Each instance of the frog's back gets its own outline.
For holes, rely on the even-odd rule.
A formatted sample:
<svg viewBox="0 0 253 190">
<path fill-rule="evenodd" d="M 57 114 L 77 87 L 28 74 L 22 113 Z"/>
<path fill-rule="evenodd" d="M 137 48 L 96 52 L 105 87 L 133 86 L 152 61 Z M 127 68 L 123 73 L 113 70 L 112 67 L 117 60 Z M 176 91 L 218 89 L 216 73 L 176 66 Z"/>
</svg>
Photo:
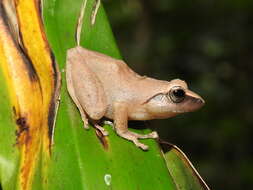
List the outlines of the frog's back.
<svg viewBox="0 0 253 190">
<path fill-rule="evenodd" d="M 167 81 L 162 81 L 139 75 L 129 68 L 125 62 L 121 60 L 115 59 L 109 56 L 93 51 L 80 47 L 75 48 L 80 54 L 83 58 L 84 63 L 95 73 L 100 80 L 103 85 L 106 95 L 107 95 L 108 103 L 116 100 L 121 101 L 137 101 L 144 100 L 149 97 L 165 88 L 167 85 Z"/>
<path fill-rule="evenodd" d="M 85 58 L 87 66 L 95 73 L 96 73 L 105 87 L 109 85 L 113 87 L 114 88 L 120 88 L 121 91 L 126 90 L 130 87 L 132 92 L 133 85 L 134 86 L 138 87 L 137 91 L 143 87 L 144 86 L 149 87 L 153 88 L 148 90 L 152 91 L 153 90 L 157 92 L 157 90 L 158 92 L 160 87 L 164 88 L 164 86 L 167 86 L 168 81 L 164 81 L 158 80 L 144 76 L 141 76 L 135 72 L 130 68 L 128 66 L 125 62 L 121 60 L 115 59 L 109 56 L 93 51 L 83 48 L 82 54 L 85 54 Z"/>
<path fill-rule="evenodd" d="M 112 57 L 102 54 L 98 52 L 92 51 L 81 47 L 77 47 L 76 50 L 83 58 L 84 64 L 85 64 L 95 73 L 96 73 L 99 78 L 101 78 L 101 82 L 104 81 L 109 81 L 113 83 L 114 81 L 117 85 L 120 82 L 117 80 L 120 76 L 124 76 L 129 79 L 139 78 L 142 76 L 140 76 L 129 68 L 124 61 L 112 58 Z"/>
</svg>

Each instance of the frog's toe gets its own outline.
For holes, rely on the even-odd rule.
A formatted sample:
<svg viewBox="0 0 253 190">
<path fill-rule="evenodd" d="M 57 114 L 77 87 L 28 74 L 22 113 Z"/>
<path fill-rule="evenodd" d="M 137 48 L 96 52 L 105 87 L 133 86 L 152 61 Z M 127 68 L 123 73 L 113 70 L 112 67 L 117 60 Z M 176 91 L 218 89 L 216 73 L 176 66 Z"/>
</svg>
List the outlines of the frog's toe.
<svg viewBox="0 0 253 190">
<path fill-rule="evenodd" d="M 94 124 L 94 127 L 100 131 L 103 135 L 104 136 L 108 136 L 109 134 L 104 128 L 97 124 Z"/>
<path fill-rule="evenodd" d="M 131 132 L 129 133 L 133 133 L 131 134 L 137 138 L 141 139 L 154 138 L 152 139 L 158 138 L 158 135 L 156 131 L 153 131 L 153 132 L 146 134 L 140 134 Z"/>
<path fill-rule="evenodd" d="M 135 145 L 143 150 L 148 150 L 148 146 L 144 144 L 140 143 L 137 139 L 135 140 L 133 140 L 133 141 Z"/>
<path fill-rule="evenodd" d="M 109 134 L 103 127 L 102 130 L 99 131 L 104 135 L 102 136 L 108 136 Z"/>
<path fill-rule="evenodd" d="M 83 125 L 84 129 L 88 130 L 89 129 L 89 125 L 88 122 L 86 123 L 87 122 L 83 122 Z"/>
<path fill-rule="evenodd" d="M 114 123 L 108 120 L 106 120 L 103 122 L 105 125 L 109 125 L 113 126 L 114 124 Z"/>
<path fill-rule="evenodd" d="M 155 131 L 154 131 L 149 134 L 150 136 L 150 138 L 155 138 L 155 139 L 159 137 L 157 132 Z"/>
<path fill-rule="evenodd" d="M 111 125 L 109 126 L 113 127 L 113 128 L 115 131 L 115 127 L 114 123 L 108 120 L 106 120 L 102 123 L 105 125 Z"/>
</svg>

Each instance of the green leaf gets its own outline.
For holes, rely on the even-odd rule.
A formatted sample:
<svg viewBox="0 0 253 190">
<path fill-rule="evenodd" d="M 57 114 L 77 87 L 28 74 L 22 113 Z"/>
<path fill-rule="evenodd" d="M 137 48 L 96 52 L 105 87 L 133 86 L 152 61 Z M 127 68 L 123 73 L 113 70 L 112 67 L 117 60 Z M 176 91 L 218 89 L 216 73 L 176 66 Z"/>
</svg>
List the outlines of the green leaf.
<svg viewBox="0 0 253 190">
<path fill-rule="evenodd" d="M 121 190 L 136 189 L 154 190 L 175 189 L 208 189 L 181 152 L 174 148 L 164 155 L 155 140 L 148 139 L 142 141 L 150 147 L 146 152 L 136 147 L 133 143 L 119 137 L 109 125 L 104 126 L 109 133 L 109 137 L 104 137 L 93 129 L 85 130 L 79 112 L 67 92 L 65 74 L 66 50 L 76 46 L 75 37 L 76 28 L 83 1 L 79 0 L 44 0 L 43 11 L 44 25 L 47 39 L 42 40 L 37 44 L 29 40 L 29 35 L 41 37 L 40 24 L 36 29 L 37 35 L 31 26 L 39 23 L 37 17 L 27 21 L 28 15 L 25 9 L 34 10 L 33 15 L 38 15 L 32 0 L 23 1 L 18 12 L 21 20 L 20 26 L 24 26 L 20 32 L 25 32 L 26 41 L 23 37 L 24 47 L 29 47 L 26 52 L 21 51 L 11 38 L 7 30 L 0 30 L 5 35 L 0 35 L 0 82 L 1 86 L 0 97 L 1 102 L 0 115 L 0 189 L 7 190 L 19 189 L 26 190 L 30 189 L 43 190 L 72 190 L 85 189 L 90 190 L 117 189 Z M 100 52 L 116 58 L 121 58 L 120 52 L 117 47 L 103 7 L 99 7 L 94 26 L 90 21 L 96 0 L 87 0 L 84 15 L 84 20 L 81 38 L 81 46 Z M 52 85 L 56 76 L 51 68 L 51 60 L 47 58 L 49 51 L 42 53 L 37 49 L 48 50 L 45 42 L 48 39 L 62 76 L 61 95 L 57 118 L 54 130 L 52 144 L 48 142 L 47 126 L 40 123 L 41 119 L 45 121 L 43 113 L 47 113 L 49 104 L 45 105 L 46 95 L 49 100 L 52 94 L 44 89 L 52 90 L 58 85 Z M 11 76 L 10 64 L 15 65 L 16 73 Z M 139 133 L 147 133 L 151 130 L 133 130 Z M 8 19 L 1 15 L 2 8 L 0 7 L 0 19 Z M 17 145 L 19 138 L 24 141 Z M 37 61 L 45 60 L 44 65 Z M 24 82 L 18 83 L 17 78 Z M 28 70 L 33 66 L 35 70 Z M 43 54 L 44 60 L 39 56 Z M 30 124 L 29 128 L 23 128 Z M 25 90 L 19 87 L 26 87 Z M 49 153 L 49 145 L 51 145 Z"/>
<path fill-rule="evenodd" d="M 19 160 L 20 155 L 18 150 L 14 148 L 16 140 L 16 134 L 15 136 L 16 126 L 15 121 L 13 121 L 13 111 L 8 92 L 8 89 L 4 75 L 3 70 L 0 69 L 0 79 L 1 89 L 0 98 L 1 102 L 0 111 L 0 146 L 0 186 L 4 187 L 4 189 L 15 189 L 19 167 Z"/>
<path fill-rule="evenodd" d="M 54 143 L 47 184 L 47 189 L 146 189 L 175 189 L 174 183 L 168 172 L 167 167 L 163 159 L 160 149 L 154 140 L 142 140 L 150 147 L 149 151 L 145 152 L 139 149 L 132 143 L 117 136 L 110 126 L 106 126 L 110 136 L 103 139 L 107 145 L 103 146 L 93 128 L 88 131 L 83 129 L 80 115 L 76 107 L 70 98 L 67 92 L 64 72 L 66 56 L 66 51 L 70 48 L 76 46 L 75 37 L 75 31 L 82 1 L 62 0 L 45 0 L 43 10 L 44 20 L 47 36 L 57 61 L 60 66 L 62 73 L 62 81 L 61 100 L 55 130 Z M 96 1 L 88 0 L 84 13 L 84 21 L 82 30 L 81 43 L 82 46 L 111 56 L 117 58 L 121 57 L 112 34 L 105 12 L 102 6 L 99 8 L 94 27 L 89 20 Z M 137 130 L 144 133 L 149 131 L 148 130 Z M 110 179 L 106 182 L 105 178 Z"/>
<path fill-rule="evenodd" d="M 186 156 L 179 148 L 174 145 L 170 144 L 168 144 L 170 149 L 169 151 L 165 153 L 165 158 L 167 165 L 167 166 L 172 177 L 173 178 L 178 190 L 187 190 L 191 189 L 198 190 L 209 190 L 209 188 L 200 176 L 196 170 Z"/>
</svg>

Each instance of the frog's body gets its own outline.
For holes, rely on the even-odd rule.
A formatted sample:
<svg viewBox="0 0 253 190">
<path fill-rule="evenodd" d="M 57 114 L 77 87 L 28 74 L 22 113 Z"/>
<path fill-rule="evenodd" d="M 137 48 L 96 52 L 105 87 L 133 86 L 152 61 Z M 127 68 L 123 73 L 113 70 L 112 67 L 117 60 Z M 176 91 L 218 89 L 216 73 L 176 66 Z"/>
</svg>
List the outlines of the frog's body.
<svg viewBox="0 0 253 190">
<path fill-rule="evenodd" d="M 183 112 L 193 111 L 201 107 L 204 103 L 202 98 L 189 90 L 185 82 L 178 79 L 169 82 L 155 79 L 139 75 L 130 69 L 124 62 L 97 52 L 91 51 L 79 46 L 68 50 L 66 72 L 68 91 L 79 109 L 86 127 L 88 123 L 87 116 L 93 120 L 98 120 L 104 117 L 114 120 L 116 130 L 117 134 L 127 139 L 132 141 L 138 146 L 144 149 L 148 149 L 146 145 L 140 143 L 137 138 L 156 138 L 158 134 L 152 133 L 145 135 L 140 135 L 128 131 L 127 120 L 145 120 L 165 118 L 171 117 Z M 177 103 L 170 100 L 168 92 L 174 87 L 179 87 L 184 90 L 186 95 L 183 102 Z M 105 133 L 101 127 L 96 124 L 94 125 Z"/>
</svg>

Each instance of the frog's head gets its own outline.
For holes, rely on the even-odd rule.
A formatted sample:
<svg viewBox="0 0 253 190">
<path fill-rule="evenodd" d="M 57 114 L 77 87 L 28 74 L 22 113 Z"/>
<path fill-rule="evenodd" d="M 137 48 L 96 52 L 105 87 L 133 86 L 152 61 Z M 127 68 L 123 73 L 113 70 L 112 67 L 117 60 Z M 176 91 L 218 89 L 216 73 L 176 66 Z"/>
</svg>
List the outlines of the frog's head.
<svg viewBox="0 0 253 190">
<path fill-rule="evenodd" d="M 179 114 L 179 113 L 190 112 L 194 111 L 202 107 L 205 103 L 205 101 L 197 94 L 188 89 L 186 82 L 178 79 L 173 79 L 175 80 L 170 81 L 164 92 L 160 93 L 157 94 L 151 97 L 146 103 L 147 108 L 149 112 L 157 118 L 166 118 Z"/>
</svg>

